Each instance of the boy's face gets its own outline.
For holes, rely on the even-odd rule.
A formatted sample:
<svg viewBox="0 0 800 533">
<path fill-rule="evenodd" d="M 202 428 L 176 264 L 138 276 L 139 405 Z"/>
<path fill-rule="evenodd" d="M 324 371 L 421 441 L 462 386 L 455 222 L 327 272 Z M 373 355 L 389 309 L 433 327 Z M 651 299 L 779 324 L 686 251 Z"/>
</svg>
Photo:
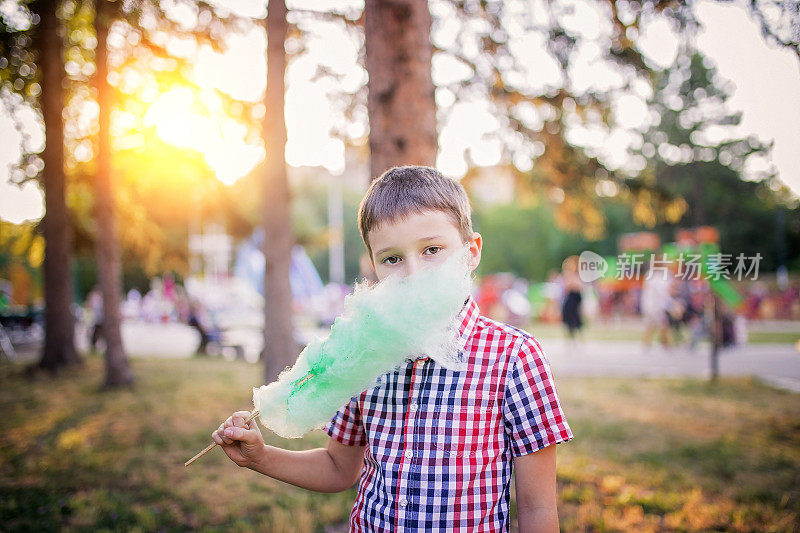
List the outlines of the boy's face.
<svg viewBox="0 0 800 533">
<path fill-rule="evenodd" d="M 411 213 L 405 218 L 387 222 L 369 231 L 368 238 L 372 251 L 371 261 L 377 277 L 379 281 L 391 274 L 396 273 L 402 276 L 407 276 L 423 268 L 440 264 L 451 254 L 461 249 L 464 244 L 459 231 L 445 212 L 437 210 L 427 210 L 420 213 Z M 469 241 L 470 271 L 474 270 L 480 262 L 482 242 L 480 234 L 474 231 Z"/>
</svg>

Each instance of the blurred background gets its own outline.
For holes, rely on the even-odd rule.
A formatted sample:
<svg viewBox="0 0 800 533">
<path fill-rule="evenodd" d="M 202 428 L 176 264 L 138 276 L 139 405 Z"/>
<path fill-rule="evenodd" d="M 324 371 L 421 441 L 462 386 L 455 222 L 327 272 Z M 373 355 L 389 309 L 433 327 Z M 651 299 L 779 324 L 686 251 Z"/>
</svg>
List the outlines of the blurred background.
<svg viewBox="0 0 800 533">
<path fill-rule="evenodd" d="M 0 5 L 0 378 L 0 519 L 6 529 L 345 531 L 354 493 L 314 494 L 235 469 L 219 451 L 186 469 L 180 464 L 204 446 L 221 419 L 251 404 L 250 388 L 273 380 L 312 338 L 326 334 L 356 282 L 373 276 L 356 223 L 358 204 L 372 179 L 392 165 L 429 164 L 463 183 L 472 201 L 474 226 L 485 242 L 473 292 L 482 314 L 534 333 L 548 355 L 575 440 L 558 448 L 559 513 L 564 531 L 797 531 L 800 506 L 800 126 L 800 7 L 790 1 L 511 1 L 399 0 L 395 2 L 107 0 L 1 0 Z M 269 443 L 300 449 L 325 444 L 321 431 L 292 442 L 264 432 Z"/>
</svg>

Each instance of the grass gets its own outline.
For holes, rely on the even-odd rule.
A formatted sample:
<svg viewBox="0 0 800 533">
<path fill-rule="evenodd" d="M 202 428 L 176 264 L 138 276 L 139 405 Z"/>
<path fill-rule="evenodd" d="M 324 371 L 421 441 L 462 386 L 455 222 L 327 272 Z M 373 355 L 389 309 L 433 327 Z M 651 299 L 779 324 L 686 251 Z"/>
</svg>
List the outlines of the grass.
<svg viewBox="0 0 800 533">
<path fill-rule="evenodd" d="M 133 360 L 138 382 L 133 390 L 97 392 L 102 370 L 100 358 L 90 357 L 85 368 L 57 378 L 23 379 L 18 365 L 0 365 L 0 412 L 4 413 L 0 435 L 0 522 L 4 531 L 187 531 L 338 531 L 347 520 L 354 496 L 353 490 L 331 495 L 307 492 L 236 467 L 217 449 L 186 469 L 182 463 L 209 442 L 209 434 L 228 413 L 249 406 L 251 386 L 259 384 L 260 368 L 246 363 L 200 358 L 189 360 Z M 796 394 L 775 390 L 750 379 L 725 379 L 714 385 L 692 379 L 651 379 L 563 378 L 556 382 L 575 440 L 558 446 L 559 512 L 563 531 L 796 531 L 800 509 L 800 402 Z M 319 432 L 301 440 L 282 440 L 264 431 L 269 443 L 302 449 L 325 444 L 325 436 Z"/>
<path fill-rule="evenodd" d="M 561 503 L 559 509 L 563 530 L 630 531 L 797 531 L 800 508 L 800 403 L 798 395 L 770 388 L 751 378 L 725 379 L 715 384 L 693 379 L 629 379 L 577 378 L 560 380 L 557 387 L 576 439 L 559 448 L 558 468 Z"/>
</svg>

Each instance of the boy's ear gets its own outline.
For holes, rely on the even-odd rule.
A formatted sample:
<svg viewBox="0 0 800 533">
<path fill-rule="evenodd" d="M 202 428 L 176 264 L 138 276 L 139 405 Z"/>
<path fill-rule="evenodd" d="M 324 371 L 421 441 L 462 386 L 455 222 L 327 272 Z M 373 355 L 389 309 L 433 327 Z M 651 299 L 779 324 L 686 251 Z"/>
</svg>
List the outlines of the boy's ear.
<svg viewBox="0 0 800 533">
<path fill-rule="evenodd" d="M 481 258 L 482 244 L 482 236 L 477 232 L 473 232 L 470 242 L 469 248 L 470 252 L 470 269 L 475 270 L 478 266 L 480 262 Z"/>
</svg>

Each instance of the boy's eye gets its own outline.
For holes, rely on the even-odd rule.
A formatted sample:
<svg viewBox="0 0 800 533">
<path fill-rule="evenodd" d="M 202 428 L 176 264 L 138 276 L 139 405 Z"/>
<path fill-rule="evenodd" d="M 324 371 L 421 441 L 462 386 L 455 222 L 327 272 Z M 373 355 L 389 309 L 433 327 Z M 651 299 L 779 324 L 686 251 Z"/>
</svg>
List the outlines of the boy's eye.
<svg viewBox="0 0 800 533">
<path fill-rule="evenodd" d="M 441 247 L 437 246 L 429 246 L 425 251 L 426 254 L 429 250 L 430 251 L 432 252 L 428 255 L 432 255 L 438 253 L 441 249 Z"/>
<path fill-rule="evenodd" d="M 395 256 L 389 256 L 382 261 L 383 263 L 392 264 L 390 265 L 396 264 L 398 260 L 399 262 L 399 257 Z"/>
</svg>

